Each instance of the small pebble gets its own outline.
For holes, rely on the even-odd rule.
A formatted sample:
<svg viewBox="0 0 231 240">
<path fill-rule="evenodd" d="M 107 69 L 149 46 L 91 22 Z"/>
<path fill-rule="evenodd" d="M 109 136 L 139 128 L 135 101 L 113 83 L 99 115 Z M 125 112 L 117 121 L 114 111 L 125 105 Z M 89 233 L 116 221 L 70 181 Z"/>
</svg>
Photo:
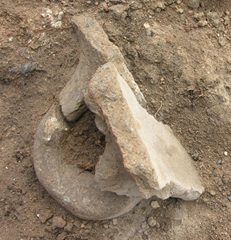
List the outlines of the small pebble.
<svg viewBox="0 0 231 240">
<path fill-rule="evenodd" d="M 58 216 L 54 216 L 52 220 L 52 224 L 54 228 L 64 228 L 66 224 L 66 221 L 62 219 L 62 218 Z"/>
<path fill-rule="evenodd" d="M 209 193 L 213 196 L 217 195 L 216 194 L 215 191 L 211 190 Z"/>
<path fill-rule="evenodd" d="M 37 63 L 35 62 L 30 62 L 24 65 L 14 66 L 16 67 L 11 68 L 11 72 L 14 73 L 19 73 L 23 75 L 24 75 L 31 72 L 35 70 L 37 66 Z"/>
<path fill-rule="evenodd" d="M 100 223 L 99 225 L 99 222 L 95 222 L 94 225 L 94 227 L 99 227 Z"/>
<path fill-rule="evenodd" d="M 63 232 L 57 236 L 56 240 L 62 240 L 66 238 L 64 237 L 68 234 L 65 232 Z"/>
<path fill-rule="evenodd" d="M 41 222 L 42 223 L 44 224 L 47 220 L 51 218 L 53 215 L 51 212 L 52 211 L 46 210 L 48 211 L 40 211 L 42 212 L 36 215 L 39 219 Z"/>
<path fill-rule="evenodd" d="M 152 201 L 151 204 L 150 204 L 153 209 L 156 209 L 160 207 L 159 203 L 156 201 Z"/>
<path fill-rule="evenodd" d="M 88 223 L 90 224 L 85 225 L 85 228 L 88 229 L 92 229 L 92 224 Z M 109 227 L 110 227 L 110 226 L 109 225 Z"/>
<path fill-rule="evenodd" d="M 181 8 L 177 8 L 176 12 L 180 14 L 181 14 L 185 11 Z"/>
<path fill-rule="evenodd" d="M 150 24 L 148 23 L 144 23 L 144 27 L 147 29 L 150 28 Z"/>
<path fill-rule="evenodd" d="M 65 227 L 64 228 L 65 231 L 70 232 L 71 232 L 73 228 L 73 224 L 71 223 L 67 223 Z"/>
<path fill-rule="evenodd" d="M 228 152 L 226 150 L 224 153 L 224 156 L 228 156 Z"/>
<path fill-rule="evenodd" d="M 112 219 L 112 223 L 113 225 L 117 225 L 117 219 Z"/>
<path fill-rule="evenodd" d="M 198 153 L 194 153 L 192 157 L 194 161 L 198 161 L 199 159 L 199 154 Z"/>
<path fill-rule="evenodd" d="M 157 222 L 156 226 L 154 227 L 159 228 L 161 227 L 160 223 Z"/>
<path fill-rule="evenodd" d="M 207 15 L 207 17 L 209 21 L 214 27 L 218 27 L 220 23 L 220 18 L 217 12 L 209 12 Z"/>
<path fill-rule="evenodd" d="M 208 22 L 205 20 L 200 20 L 198 23 L 199 28 L 200 27 L 204 27 L 208 25 Z"/>
<path fill-rule="evenodd" d="M 109 9 L 112 13 L 114 18 L 117 20 L 121 19 L 122 18 L 124 19 L 127 15 L 126 9 L 127 11 L 128 7 L 127 5 L 120 4 L 116 4 L 118 5 L 114 5 L 109 8 Z"/>
<path fill-rule="evenodd" d="M 224 19 L 224 25 L 226 26 L 230 24 L 230 21 L 229 16 L 225 16 Z"/>
<path fill-rule="evenodd" d="M 168 5 L 170 5 L 174 3 L 176 1 L 174 0 L 165 0 L 165 4 Z"/>
<path fill-rule="evenodd" d="M 142 230 L 143 229 L 147 228 L 147 223 L 145 222 L 143 222 L 141 226 Z"/>
<path fill-rule="evenodd" d="M 107 229 L 109 226 L 108 224 L 104 224 L 103 227 Z"/>
<path fill-rule="evenodd" d="M 228 199 L 231 203 L 231 194 L 229 197 L 228 195 Z"/>
<path fill-rule="evenodd" d="M 157 222 L 154 218 L 155 217 L 149 217 L 147 221 L 148 221 L 149 226 L 152 227 L 156 226 Z"/>
<path fill-rule="evenodd" d="M 162 12 L 160 11 L 165 10 L 165 3 L 160 1 L 159 0 L 156 4 L 157 9 L 156 7 L 156 12 Z"/>
<path fill-rule="evenodd" d="M 105 12 L 109 12 L 109 8 L 106 2 L 105 4 L 104 2 L 103 7 L 105 11 Z"/>
<path fill-rule="evenodd" d="M 204 13 L 202 12 L 198 13 L 196 13 L 193 17 L 195 20 L 200 21 L 201 19 L 204 15 Z"/>
<path fill-rule="evenodd" d="M 138 5 L 138 9 L 140 9 L 144 6 L 141 4 L 140 4 Z"/>
<path fill-rule="evenodd" d="M 216 164 L 217 165 L 222 165 L 222 163 L 221 159 L 219 159 Z"/>
<path fill-rule="evenodd" d="M 199 8 L 200 4 L 200 0 L 189 0 L 188 3 L 188 7 L 192 9 L 196 9 Z"/>
<path fill-rule="evenodd" d="M 149 235 L 147 229 L 145 232 L 144 230 L 144 235 L 148 236 Z"/>
</svg>

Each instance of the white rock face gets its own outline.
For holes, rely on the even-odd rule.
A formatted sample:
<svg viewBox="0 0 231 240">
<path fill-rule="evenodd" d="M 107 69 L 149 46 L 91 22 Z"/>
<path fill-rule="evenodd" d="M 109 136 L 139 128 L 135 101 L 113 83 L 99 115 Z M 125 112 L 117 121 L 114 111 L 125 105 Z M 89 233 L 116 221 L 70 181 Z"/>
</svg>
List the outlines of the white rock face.
<svg viewBox="0 0 231 240">
<path fill-rule="evenodd" d="M 203 188 L 192 164 L 191 159 L 183 147 L 173 134 L 169 127 L 159 122 L 144 109 L 138 102 L 133 92 L 127 83 L 121 76 L 113 63 L 107 63 L 98 69 L 89 83 L 87 92 L 85 94 L 85 102 L 89 109 L 96 114 L 96 125 L 106 136 L 106 148 L 104 153 L 96 167 L 96 179 L 101 189 L 117 193 L 118 195 L 137 196 L 141 196 L 144 198 L 149 198 L 154 195 L 162 199 L 166 199 L 170 197 L 175 197 L 187 200 L 193 200 L 199 197 L 203 193 Z"/>
</svg>

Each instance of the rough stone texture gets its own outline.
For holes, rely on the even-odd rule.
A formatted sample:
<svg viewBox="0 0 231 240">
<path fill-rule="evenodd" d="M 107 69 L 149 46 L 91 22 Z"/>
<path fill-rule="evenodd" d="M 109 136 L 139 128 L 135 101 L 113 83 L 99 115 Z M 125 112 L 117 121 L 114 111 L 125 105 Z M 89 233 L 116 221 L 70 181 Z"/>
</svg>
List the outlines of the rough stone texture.
<svg viewBox="0 0 231 240">
<path fill-rule="evenodd" d="M 52 220 L 52 226 L 55 228 L 64 228 L 66 225 L 66 221 L 61 218 L 63 217 L 55 216 L 54 216 Z"/>
<path fill-rule="evenodd" d="M 113 218 L 121 215 L 131 210 L 142 198 L 129 198 L 125 196 L 119 196 L 114 193 L 108 192 L 102 192 L 96 182 L 93 174 L 85 172 L 80 174 L 81 169 L 75 165 L 69 164 L 65 161 L 62 155 L 62 149 L 66 143 L 66 137 L 68 136 L 70 127 L 64 118 L 60 110 L 59 106 L 53 105 L 43 118 L 36 132 L 34 145 L 33 160 L 34 166 L 38 179 L 50 194 L 64 207 L 75 215 L 81 218 L 91 220 L 99 220 Z"/>
<path fill-rule="evenodd" d="M 37 215 L 38 218 L 40 219 L 41 223 L 44 223 L 53 216 L 52 212 L 49 210 L 45 210 L 43 209 L 42 211 L 41 209 Z"/>
<path fill-rule="evenodd" d="M 150 227 L 153 227 L 157 225 L 157 222 L 155 218 L 151 216 L 152 217 L 149 217 L 147 221 Z"/>
<path fill-rule="evenodd" d="M 89 83 L 88 90 L 85 94 L 85 101 L 89 109 L 97 115 L 95 121 L 99 130 L 103 132 L 106 136 L 106 149 L 100 160 L 96 166 L 96 179 L 101 189 L 114 192 L 120 195 L 135 196 L 141 196 L 145 198 L 149 198 L 154 195 L 160 198 L 165 199 L 171 197 L 176 197 L 188 200 L 192 200 L 198 198 L 203 191 L 200 181 L 192 164 L 191 159 L 174 135 L 169 127 L 155 120 L 153 116 L 149 115 L 145 109 L 141 107 L 127 83 L 119 74 L 116 67 L 112 63 L 108 63 L 99 68 Z"/>
<path fill-rule="evenodd" d="M 195 9 L 199 8 L 200 4 L 200 1 L 202 0 L 188 0 L 188 7 L 192 9 Z"/>
<path fill-rule="evenodd" d="M 159 203 L 156 201 L 152 201 L 151 204 L 150 204 L 153 209 L 156 209 L 160 207 Z"/>
<path fill-rule="evenodd" d="M 113 17 L 117 20 L 122 19 L 120 18 L 124 18 L 128 15 L 127 14 L 125 11 L 129 8 L 129 5 L 117 4 L 118 5 L 114 5 L 109 8 L 110 12 L 111 10 L 113 14 Z"/>
<path fill-rule="evenodd" d="M 220 18 L 217 12 L 209 12 L 207 15 L 207 17 L 209 21 L 214 27 L 218 27 L 220 23 Z"/>
<path fill-rule="evenodd" d="M 69 224 L 68 222 L 64 228 L 64 230 L 68 232 L 72 232 L 74 224 L 73 226 L 73 224 L 69 222 Z"/>
<path fill-rule="evenodd" d="M 174 0 L 165 0 L 165 4 L 168 5 L 170 5 L 174 3 L 176 1 Z"/>
<path fill-rule="evenodd" d="M 86 109 L 83 99 L 84 93 L 87 89 L 88 83 L 92 76 L 98 68 L 104 64 L 109 61 L 113 62 L 117 68 L 120 74 L 124 77 L 135 94 L 138 100 L 142 106 L 146 106 L 146 102 L 138 86 L 135 82 L 132 75 L 128 70 L 124 62 L 124 59 L 118 48 L 113 43 L 109 41 L 108 37 L 98 23 L 92 18 L 85 14 L 85 15 L 76 16 L 72 19 L 75 27 L 80 51 L 81 51 L 79 63 L 77 68 L 71 79 L 62 91 L 59 96 L 62 112 L 68 121 L 73 121 L 77 119 Z"/>
</svg>

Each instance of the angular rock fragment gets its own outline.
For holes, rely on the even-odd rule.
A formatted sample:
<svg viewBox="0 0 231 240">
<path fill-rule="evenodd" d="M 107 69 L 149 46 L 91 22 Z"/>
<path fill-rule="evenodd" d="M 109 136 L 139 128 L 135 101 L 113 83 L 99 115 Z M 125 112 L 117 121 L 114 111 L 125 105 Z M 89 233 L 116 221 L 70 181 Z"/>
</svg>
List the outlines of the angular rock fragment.
<svg viewBox="0 0 231 240">
<path fill-rule="evenodd" d="M 199 8 L 200 4 L 200 0 L 189 0 L 188 3 L 188 7 L 192 9 L 196 9 Z"/>
<path fill-rule="evenodd" d="M 220 18 L 217 12 L 209 12 L 207 15 L 207 17 L 209 21 L 214 27 L 218 27 L 220 23 Z"/>
<path fill-rule="evenodd" d="M 100 160 L 96 166 L 95 178 L 101 190 L 111 191 L 121 195 L 149 198 L 154 195 L 165 200 L 170 197 L 175 197 L 187 200 L 193 200 L 199 197 L 203 190 L 202 186 L 189 156 L 183 147 L 173 134 L 169 127 L 157 121 L 153 116 L 149 115 L 145 109 L 141 107 L 128 84 L 124 79 L 127 76 L 121 76 L 113 63 L 107 63 L 99 68 L 89 83 L 87 92 L 85 94 L 85 102 L 89 109 L 97 115 L 95 121 L 99 130 L 103 132 L 106 136 L 106 146 L 105 151 Z"/>
<path fill-rule="evenodd" d="M 130 87 L 134 93 L 137 99 L 142 106 L 146 106 L 146 102 L 138 86 L 135 82 L 132 75 L 128 70 L 124 62 L 124 59 L 118 48 L 113 43 L 109 41 L 108 37 L 98 23 L 92 18 L 85 14 L 86 15 L 76 16 L 73 19 L 73 23 L 75 27 L 80 51 L 81 51 L 79 63 L 77 68 L 71 79 L 67 84 L 60 94 L 59 97 L 61 109 L 65 117 L 68 121 L 73 121 L 77 119 L 86 109 L 83 99 L 84 93 L 87 89 L 88 83 L 92 76 L 98 68 L 104 64 L 109 61 L 113 62 L 121 76 L 125 79 Z"/>
<path fill-rule="evenodd" d="M 112 10 L 113 16 L 116 20 L 118 20 L 122 18 L 126 18 L 127 14 L 125 11 L 129 8 L 129 5 L 119 4 L 115 5 L 112 5 L 109 9 L 111 12 Z"/>
<path fill-rule="evenodd" d="M 66 225 L 66 221 L 61 218 L 63 217 L 55 216 L 54 216 L 52 220 L 52 224 L 54 228 L 60 228 L 60 229 L 65 227 Z"/>
</svg>

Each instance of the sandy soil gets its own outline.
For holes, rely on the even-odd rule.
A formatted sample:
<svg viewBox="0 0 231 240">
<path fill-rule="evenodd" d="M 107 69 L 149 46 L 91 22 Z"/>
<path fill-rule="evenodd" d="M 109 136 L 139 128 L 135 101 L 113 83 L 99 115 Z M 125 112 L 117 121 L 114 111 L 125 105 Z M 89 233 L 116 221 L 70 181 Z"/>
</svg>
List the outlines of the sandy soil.
<svg viewBox="0 0 231 240">
<path fill-rule="evenodd" d="M 0 240 L 19 240 L 55 239 L 59 240 L 86 239 L 140 240 L 147 239 L 231 239 L 231 137 L 230 133 L 231 121 L 231 62 L 230 1 L 201 0 L 199 7 L 189 8 L 199 1 L 185 0 L 165 0 L 160 1 L 148 0 L 127 1 L 123 0 L 91 1 L 78 0 L 1 0 L 0 7 L 0 128 Z M 41 185 L 37 179 L 33 168 L 32 155 L 33 140 L 36 129 L 41 119 L 72 75 L 78 63 L 78 45 L 71 22 L 72 15 L 88 12 L 97 19 L 113 43 L 119 47 L 125 58 L 128 67 L 145 96 L 148 104 L 147 110 L 159 120 L 169 125 L 192 157 L 198 152 L 199 159 L 194 164 L 205 188 L 205 192 L 197 201 L 187 202 L 177 199 L 157 200 L 159 207 L 151 207 L 153 199 L 144 200 L 130 212 L 116 219 L 103 221 L 87 221 L 77 218 L 57 204 Z M 103 151 L 104 139 L 95 127 L 92 113 L 85 113 L 77 128 L 73 126 L 73 133 L 70 137 L 70 148 L 64 150 L 74 157 L 69 160 L 78 163 L 93 163 Z M 20 67 L 29 63 L 37 63 L 36 68 L 27 66 L 27 73 Z"/>
</svg>

